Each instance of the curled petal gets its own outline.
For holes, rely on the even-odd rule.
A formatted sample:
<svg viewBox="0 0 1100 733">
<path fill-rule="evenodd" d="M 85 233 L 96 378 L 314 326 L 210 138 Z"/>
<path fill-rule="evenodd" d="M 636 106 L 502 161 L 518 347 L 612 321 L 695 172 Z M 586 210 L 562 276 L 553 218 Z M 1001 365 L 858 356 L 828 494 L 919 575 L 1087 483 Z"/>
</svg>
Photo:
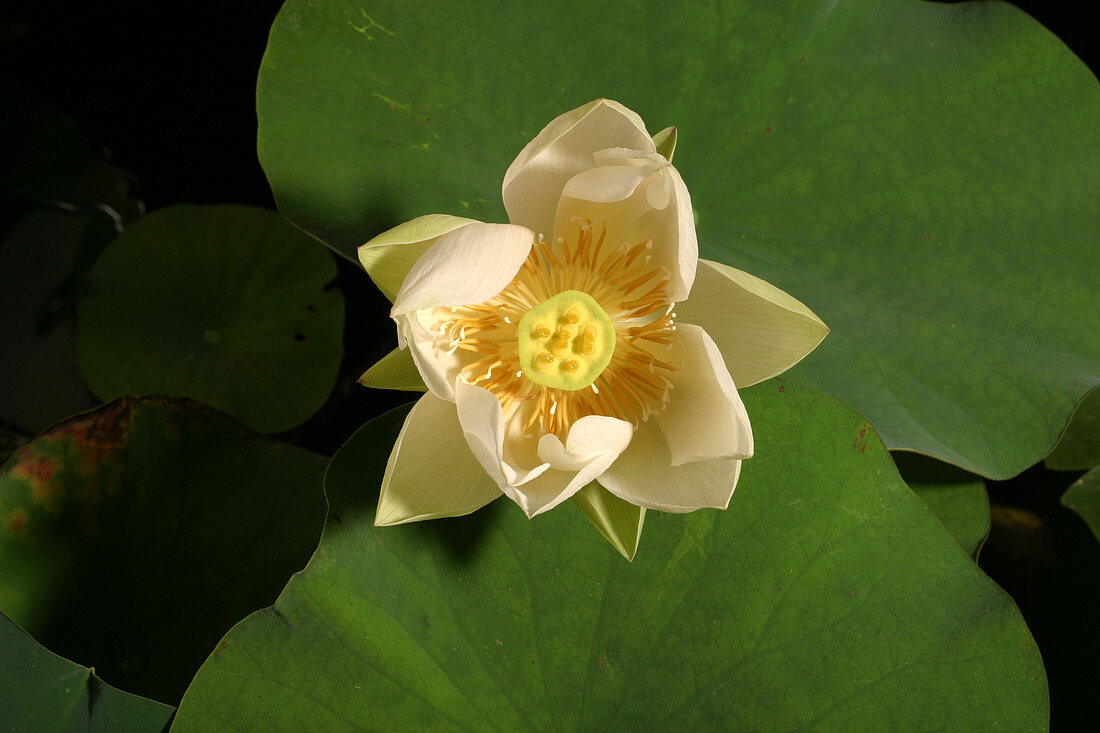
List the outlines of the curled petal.
<svg viewBox="0 0 1100 733">
<path fill-rule="evenodd" d="M 706 332 L 698 326 L 680 323 L 677 327 L 675 358 L 684 365 L 672 375 L 673 388 L 668 406 L 654 418 L 663 433 L 672 465 L 677 466 L 704 458 L 750 458 L 753 453 L 753 438 L 747 412 L 716 345 Z"/>
<path fill-rule="evenodd" d="M 555 436 L 543 436 L 532 451 L 532 440 L 522 435 L 522 418 L 507 421 L 497 398 L 485 389 L 460 381 L 454 386 L 459 419 L 472 453 L 503 492 L 520 506 L 529 517 L 549 510 L 566 500 L 606 470 L 630 442 L 633 431 L 631 424 L 611 417 L 590 416 L 577 420 L 572 426 L 564 444 Z"/>
<path fill-rule="evenodd" d="M 514 444 L 522 440 L 517 422 L 506 423 L 501 405 L 495 396 L 486 389 L 469 384 L 460 380 L 455 384 L 454 391 L 459 421 L 469 447 L 487 474 L 510 497 L 517 501 L 513 487 L 529 481 L 549 468 L 549 464 L 541 463 L 523 469 L 510 450 L 506 452 L 506 443 Z M 524 456 L 524 463 L 531 463 L 529 456 Z"/>
<path fill-rule="evenodd" d="M 599 99 L 558 117 L 548 124 L 520 153 L 505 174 L 503 185 L 503 200 L 511 222 L 525 226 L 547 237 L 551 236 L 558 199 L 566 182 L 578 173 L 592 167 L 594 152 L 611 147 L 623 147 L 653 153 L 656 149 L 640 116 L 615 101 Z"/>
<path fill-rule="evenodd" d="M 814 349 L 830 331 L 825 324 L 807 307 L 780 289 L 754 276 L 723 264 L 701 259 L 698 275 L 688 300 L 676 305 L 679 320 L 700 325 L 714 339 L 737 386 L 743 388 L 780 374 L 796 364 Z"/>
<path fill-rule="evenodd" d="M 625 242 L 633 244 L 651 240 L 653 263 L 669 270 L 672 299 L 677 302 L 687 297 L 694 279 L 698 257 L 698 246 L 690 198 L 686 186 L 674 167 L 658 154 L 619 149 L 609 149 L 600 152 L 595 158 L 603 164 L 578 174 L 565 184 L 556 215 L 555 236 L 569 236 L 576 228 L 578 219 L 605 224 L 607 244 L 615 247 Z"/>
<path fill-rule="evenodd" d="M 476 223 L 461 227 L 438 238 L 415 262 L 401 286 L 391 311 L 391 317 L 434 307 L 452 307 L 483 302 L 498 294 L 514 277 L 529 254 L 534 238 L 531 230 L 513 225 Z"/>
<path fill-rule="evenodd" d="M 733 458 L 711 458 L 673 466 L 669 449 L 660 429 L 651 422 L 643 422 L 635 433 L 631 443 L 616 462 L 600 478 L 598 482 L 613 494 L 630 503 L 655 510 L 681 513 L 703 508 L 726 509 L 739 477 L 741 460 Z"/>
<path fill-rule="evenodd" d="M 358 248 L 358 256 L 363 267 L 385 296 L 392 302 L 411 268 L 423 253 L 440 237 L 459 228 L 479 222 L 475 220 L 441 214 L 432 214 L 419 217 L 384 232 Z"/>
<path fill-rule="evenodd" d="M 384 475 L 375 521 L 376 526 L 393 525 L 433 518 L 459 516 L 475 511 L 501 495 L 500 489 L 486 474 L 463 439 L 454 405 L 427 393 L 416 403 L 406 419 L 389 458 Z"/>
<path fill-rule="evenodd" d="M 633 435 L 633 426 L 626 421 L 604 416 L 587 416 L 572 424 L 564 444 L 556 435 L 543 435 L 538 442 L 537 455 L 550 468 L 524 484 L 515 487 L 517 502 L 529 517 L 548 511 L 571 497 L 604 472 L 616 459 L 628 445 Z"/>
<path fill-rule="evenodd" d="M 463 364 L 458 354 L 447 347 L 446 342 L 433 328 L 434 324 L 430 317 L 437 314 L 437 308 L 397 315 L 394 319 L 397 325 L 399 347 L 403 349 L 407 348 L 417 371 L 428 389 L 439 398 L 454 403 L 454 384 Z"/>
<path fill-rule="evenodd" d="M 622 452 L 629 443 L 633 434 L 633 427 L 630 423 L 620 419 L 606 416 L 591 415 L 581 418 L 572 424 L 564 443 L 554 434 L 543 435 L 538 442 L 538 455 L 541 460 L 550 464 L 553 469 L 565 471 L 581 471 L 596 458 L 602 456 L 611 456 L 612 460 Z"/>
</svg>

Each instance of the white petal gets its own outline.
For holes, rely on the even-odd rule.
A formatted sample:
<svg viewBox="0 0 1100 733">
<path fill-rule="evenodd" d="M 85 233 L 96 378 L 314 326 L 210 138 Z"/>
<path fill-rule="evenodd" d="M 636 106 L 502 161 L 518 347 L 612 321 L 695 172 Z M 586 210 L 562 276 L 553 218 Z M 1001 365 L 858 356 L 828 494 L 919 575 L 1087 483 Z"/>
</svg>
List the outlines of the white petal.
<svg viewBox="0 0 1100 733">
<path fill-rule="evenodd" d="M 415 405 L 407 417 L 391 453 L 384 476 L 375 521 L 376 526 L 392 525 L 432 518 L 458 516 L 475 511 L 501 495 L 500 490 L 484 471 L 472 454 L 463 436 L 454 405 L 426 393 Z"/>
<path fill-rule="evenodd" d="M 428 389 L 439 398 L 454 403 L 454 383 L 463 365 L 458 353 L 450 349 L 445 339 L 432 328 L 434 324 L 428 320 L 433 313 L 432 308 L 396 316 L 394 319 L 397 325 L 399 345 L 403 348 L 407 347 L 417 370 Z"/>
<path fill-rule="evenodd" d="M 687 297 L 694 279 L 698 257 L 698 245 L 690 199 L 686 186 L 674 167 L 658 154 L 619 149 L 599 151 L 596 158 L 606 164 L 578 174 L 566 183 L 556 215 L 555 236 L 573 237 L 578 224 L 575 219 L 579 218 L 606 225 L 607 244 L 614 247 L 624 242 L 635 244 L 649 240 L 653 242 L 652 263 L 669 269 L 673 301 L 679 301 Z"/>
<path fill-rule="evenodd" d="M 564 184 L 576 174 L 593 166 L 593 153 L 604 148 L 622 147 L 653 153 L 656 148 L 641 119 L 636 113 L 611 100 L 599 99 L 558 117 L 548 124 L 520 153 L 508 169 L 503 182 L 503 200 L 511 222 L 525 226 L 549 238 L 552 234 L 556 208 Z"/>
<path fill-rule="evenodd" d="M 459 228 L 479 222 L 475 220 L 441 214 L 433 214 L 416 218 L 384 232 L 358 248 L 358 256 L 363 267 L 385 296 L 392 302 L 412 266 L 437 238 Z"/>
<path fill-rule="evenodd" d="M 707 333 L 698 326 L 680 323 L 677 327 L 677 344 L 673 355 L 683 366 L 670 377 L 673 383 L 669 404 L 655 418 L 665 438 L 673 467 L 703 458 L 750 458 L 753 452 L 753 438 L 747 412 L 717 347 Z"/>
<path fill-rule="evenodd" d="M 392 316 L 438 306 L 447 307 L 481 303 L 500 293 L 512 280 L 529 254 L 535 236 L 527 228 L 511 225 L 477 223 L 464 226 L 438 238 L 412 266 L 401 287 L 391 311 Z"/>
<path fill-rule="evenodd" d="M 633 430 L 630 424 L 614 418 L 590 415 L 574 423 L 564 445 L 555 437 L 541 438 L 536 447 L 535 441 L 522 435 L 525 414 L 514 414 L 507 421 L 497 398 L 485 389 L 460 381 L 454 387 L 459 420 L 472 453 L 499 488 L 531 517 L 557 506 L 604 472 L 629 443 Z"/>
<path fill-rule="evenodd" d="M 548 434 L 541 437 L 538 444 L 538 455 L 541 460 L 550 464 L 553 469 L 567 471 L 580 471 L 597 457 L 605 455 L 618 456 L 628 445 L 634 432 L 632 424 L 626 421 L 608 416 L 590 415 L 577 420 L 571 425 L 564 444 L 556 435 Z"/>
<path fill-rule="evenodd" d="M 702 508 L 726 508 L 736 485 L 740 470 L 741 460 L 731 458 L 705 459 L 672 467 L 670 453 L 660 429 L 650 422 L 644 422 L 635 433 L 630 445 L 600 478 L 599 482 L 612 493 L 630 503 L 660 511 L 675 512 L 687 512 Z"/>
<path fill-rule="evenodd" d="M 521 466 L 512 454 L 506 455 L 505 440 L 514 443 L 520 438 L 515 422 L 506 423 L 501 405 L 495 396 L 486 389 L 458 381 L 455 385 L 455 400 L 459 421 L 470 449 L 485 471 L 510 498 L 516 499 L 514 489 L 517 485 L 529 481 L 549 468 L 549 463 Z"/>
<path fill-rule="evenodd" d="M 634 431 L 630 423 L 616 418 L 601 416 L 586 416 L 572 424 L 564 444 L 556 435 L 543 435 L 538 442 L 538 457 L 550 468 L 528 481 L 516 486 L 517 502 L 529 517 L 548 511 L 571 497 L 588 484 L 603 474 L 629 444 Z"/>
<path fill-rule="evenodd" d="M 741 389 L 782 373 L 797 363 L 814 349 L 830 331 L 824 323 L 807 307 L 780 289 L 754 276 L 723 264 L 701 259 L 702 264 L 689 298 L 675 307 L 680 320 L 701 325 L 718 346 L 735 383 Z"/>
</svg>

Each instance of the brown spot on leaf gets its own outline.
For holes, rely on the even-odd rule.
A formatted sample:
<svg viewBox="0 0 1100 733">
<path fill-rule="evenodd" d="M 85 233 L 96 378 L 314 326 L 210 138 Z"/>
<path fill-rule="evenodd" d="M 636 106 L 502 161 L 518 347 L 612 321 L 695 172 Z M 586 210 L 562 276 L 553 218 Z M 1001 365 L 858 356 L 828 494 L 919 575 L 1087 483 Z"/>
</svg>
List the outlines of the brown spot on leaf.
<svg viewBox="0 0 1100 733">
<path fill-rule="evenodd" d="M 870 427 L 869 423 L 864 422 L 858 433 L 853 440 L 853 446 L 857 452 L 864 453 L 866 449 L 865 440 L 867 431 Z"/>
</svg>

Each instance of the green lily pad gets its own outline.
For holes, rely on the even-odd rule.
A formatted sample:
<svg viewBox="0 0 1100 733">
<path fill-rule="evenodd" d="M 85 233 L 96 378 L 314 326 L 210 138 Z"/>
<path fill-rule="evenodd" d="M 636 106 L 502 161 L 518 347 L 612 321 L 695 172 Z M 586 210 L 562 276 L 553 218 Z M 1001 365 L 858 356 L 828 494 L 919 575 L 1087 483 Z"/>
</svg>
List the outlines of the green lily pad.
<svg viewBox="0 0 1100 733">
<path fill-rule="evenodd" d="M 703 255 L 761 276 L 804 302 L 830 326 L 832 334 L 790 377 L 835 396 L 867 416 L 890 447 L 924 453 L 989 477 L 1010 477 L 1047 455 L 1081 395 L 1100 382 L 1100 247 L 1100 178 L 1095 151 L 1100 143 L 1100 87 L 1084 65 L 1035 21 L 1006 3 L 939 4 L 906 0 L 740 0 L 682 8 L 651 0 L 630 7 L 569 0 L 542 5 L 427 2 L 399 9 L 356 0 L 325 3 L 288 0 L 273 26 L 258 82 L 259 154 L 282 213 L 345 255 L 388 226 L 431 212 L 503 222 L 500 187 L 505 169 L 526 142 L 557 115 L 603 95 L 640 112 L 652 131 L 677 125 L 676 163 L 692 194 Z"/>
<path fill-rule="evenodd" d="M 892 455 L 903 479 L 914 493 L 923 500 L 964 550 L 976 561 L 980 549 L 990 532 L 990 504 L 984 483 L 981 478 L 958 468 L 918 454 L 906 453 L 896 453 Z"/>
<path fill-rule="evenodd" d="M 0 613 L 0 657 L 5 661 L 0 667 L 0 710 L 3 714 L 4 729 L 14 731 L 131 731 L 135 733 L 156 733 L 166 729 L 174 711 L 172 707 L 120 691 L 103 682 L 93 671 L 57 656 L 40 645 L 6 616 Z"/>
<path fill-rule="evenodd" d="M 82 374 L 95 394 L 106 401 L 123 395 L 160 394 L 194 398 L 221 409 L 262 433 L 288 429 L 306 420 L 323 404 L 334 384 L 342 356 L 343 300 L 339 291 L 326 287 L 337 273 L 330 254 L 274 212 L 246 206 L 174 206 L 142 218 L 117 238 L 96 262 L 78 309 L 77 354 Z"/>
<path fill-rule="evenodd" d="M 727 512 L 701 511 L 681 516 L 648 511 L 638 555 L 629 564 L 590 527 L 580 511 L 560 508 L 529 521 L 508 502 L 496 502 L 469 517 L 386 528 L 372 527 L 373 501 L 404 409 L 366 424 L 334 457 L 325 479 L 332 510 L 320 546 L 306 570 L 293 578 L 273 608 L 259 612 L 232 629 L 200 670 L 181 704 L 174 727 L 181 731 L 242 727 L 398 730 L 793 730 L 989 729 L 1044 730 L 1047 718 L 1045 675 L 1033 640 L 1010 598 L 976 567 L 899 478 L 888 453 L 864 420 L 823 395 L 789 384 L 770 382 L 744 392 L 757 441 Z"/>
<path fill-rule="evenodd" d="M 1054 450 L 1045 460 L 1047 467 L 1056 470 L 1076 470 L 1087 469 L 1100 465 L 1100 388 L 1094 389 L 1081 400 L 1062 436 Z"/>
<path fill-rule="evenodd" d="M 1076 512 L 1087 524 L 1095 537 L 1100 541 L 1100 465 L 1087 472 L 1064 493 L 1061 500 L 1062 504 Z"/>
<path fill-rule="evenodd" d="M 271 603 L 293 572 L 302 568 L 316 544 L 325 511 L 320 489 L 326 458 L 258 435 L 220 413 L 187 400 L 123 399 L 59 424 L 13 454 L 0 473 L 0 609 L 53 651 L 95 669 L 112 684 L 165 702 L 177 702 L 195 670 L 229 627 L 249 613 Z"/>
</svg>

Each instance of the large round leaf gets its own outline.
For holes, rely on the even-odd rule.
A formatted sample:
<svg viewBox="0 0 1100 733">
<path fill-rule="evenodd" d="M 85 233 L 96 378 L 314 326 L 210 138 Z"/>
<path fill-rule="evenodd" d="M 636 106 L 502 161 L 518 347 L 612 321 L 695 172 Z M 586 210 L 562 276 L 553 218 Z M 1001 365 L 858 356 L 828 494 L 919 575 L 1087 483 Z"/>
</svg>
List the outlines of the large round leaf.
<svg viewBox="0 0 1100 733">
<path fill-rule="evenodd" d="M 0 698 L 0 711 L 4 730 L 17 731 L 128 731 L 134 733 L 157 733 L 165 729 L 173 713 L 173 708 L 116 689 L 105 683 L 91 670 L 57 656 L 41 646 L 7 617 L 0 613 Z"/>
<path fill-rule="evenodd" d="M 333 386 L 342 356 L 343 303 L 339 291 L 326 288 L 337 272 L 329 253 L 273 212 L 245 206 L 178 206 L 160 210 L 138 221 L 114 241 L 95 264 L 78 311 L 77 336 L 78 362 L 89 387 L 102 399 L 154 393 L 195 398 L 226 411 L 257 430 L 268 432 L 288 429 L 307 419 L 322 405 Z"/>
<path fill-rule="evenodd" d="M 584 0 L 532 3 L 373 2 L 288 0 L 274 24 L 258 83 L 259 154 L 283 213 L 345 254 L 385 227 L 428 212 L 503 221 L 499 187 L 505 170 L 520 148 L 553 117 L 599 96 L 612 97 L 641 113 L 652 131 L 678 124 L 677 164 L 692 193 L 703 254 L 762 276 L 808 304 L 833 330 L 833 334 L 791 377 L 835 395 L 868 417 L 891 447 L 924 452 L 990 477 L 1012 476 L 1048 453 L 1081 394 L 1100 381 L 1100 205 L 1098 165 L 1100 95 L 1095 78 L 1059 41 L 1021 12 L 1002 2 L 946 5 L 908 0 L 738 0 L 682 6 L 653 1 L 595 4 Z"/>
<path fill-rule="evenodd" d="M 757 436 L 757 454 L 746 465 L 728 512 L 702 511 L 682 516 L 649 512 L 638 556 L 629 564 L 576 512 L 563 507 L 530 521 L 508 501 L 498 501 L 471 517 L 380 529 L 372 527 L 374 496 L 403 413 L 389 414 L 365 426 L 336 455 L 325 478 L 332 509 L 320 547 L 306 570 L 292 580 L 276 604 L 236 626 L 203 666 L 181 704 L 175 726 L 181 731 L 240 727 L 397 730 L 792 730 L 989 729 L 1042 730 L 1047 716 L 1045 678 L 1038 652 L 1012 601 L 969 560 L 921 502 L 901 483 L 888 453 L 864 421 L 831 399 L 801 388 L 770 382 L 744 394 Z"/>
<path fill-rule="evenodd" d="M 95 669 L 112 684 L 167 702 L 176 702 L 208 651 L 234 622 L 272 602 L 291 574 L 303 566 L 316 545 L 324 514 L 321 480 L 327 459 L 254 433 L 223 414 L 187 400 L 123 399 L 58 425 L 14 453 L 0 473 L 0 608 L 50 649 Z"/>
</svg>

